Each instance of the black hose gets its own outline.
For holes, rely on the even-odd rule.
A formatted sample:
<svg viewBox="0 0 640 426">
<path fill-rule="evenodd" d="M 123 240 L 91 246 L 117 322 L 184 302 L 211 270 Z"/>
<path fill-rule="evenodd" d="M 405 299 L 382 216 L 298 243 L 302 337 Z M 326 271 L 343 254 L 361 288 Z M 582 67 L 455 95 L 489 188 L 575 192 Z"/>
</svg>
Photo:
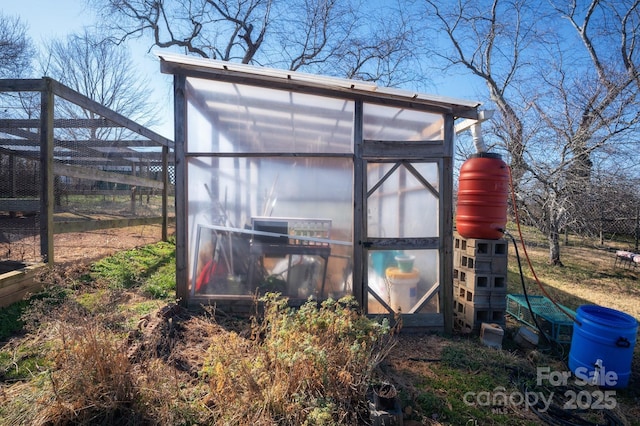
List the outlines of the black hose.
<svg viewBox="0 0 640 426">
<path fill-rule="evenodd" d="M 531 317 L 540 335 L 544 338 L 547 343 L 551 343 L 550 339 L 546 335 L 540 326 L 535 315 L 530 302 L 526 288 L 522 267 L 521 261 L 516 241 L 513 235 L 511 235 L 508 231 L 504 230 L 504 234 L 510 237 L 513 243 L 518 264 L 519 272 L 523 292 Z"/>
</svg>

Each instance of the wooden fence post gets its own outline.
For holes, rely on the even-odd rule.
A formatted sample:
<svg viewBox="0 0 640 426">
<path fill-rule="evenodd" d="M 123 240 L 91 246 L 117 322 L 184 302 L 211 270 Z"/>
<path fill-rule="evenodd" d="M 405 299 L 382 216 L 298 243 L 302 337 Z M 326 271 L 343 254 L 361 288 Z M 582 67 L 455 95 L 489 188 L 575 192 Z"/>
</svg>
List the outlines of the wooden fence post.
<svg viewBox="0 0 640 426">
<path fill-rule="evenodd" d="M 44 87 L 41 93 L 40 118 L 40 151 L 39 155 L 40 179 L 40 250 L 42 261 L 50 264 L 54 263 L 53 225 L 54 201 L 54 177 L 53 168 L 54 136 L 53 125 L 54 127 L 54 95 L 52 85 L 52 80 L 47 77 L 43 77 Z"/>
</svg>

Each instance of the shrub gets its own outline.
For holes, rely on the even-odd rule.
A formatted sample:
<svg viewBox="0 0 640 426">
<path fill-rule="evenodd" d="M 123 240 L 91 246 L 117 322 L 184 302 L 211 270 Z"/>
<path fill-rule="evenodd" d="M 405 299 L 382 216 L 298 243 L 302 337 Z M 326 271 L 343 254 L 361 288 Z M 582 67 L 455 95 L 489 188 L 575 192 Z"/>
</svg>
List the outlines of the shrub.
<svg viewBox="0 0 640 426">
<path fill-rule="evenodd" d="M 287 299 L 275 294 L 268 294 L 261 300 L 265 303 L 263 319 L 254 322 L 252 338 L 246 339 L 235 333 L 217 335 L 213 337 L 202 372 L 209 385 L 209 392 L 205 401 L 212 409 L 218 421 L 224 424 L 268 424 L 297 425 L 358 424 L 367 411 L 366 395 L 373 370 L 393 346 L 394 336 L 387 320 L 379 324 L 356 312 L 354 298 L 344 298 L 339 301 L 328 300 L 319 305 L 313 301 L 308 301 L 298 309 L 289 307 Z"/>
</svg>

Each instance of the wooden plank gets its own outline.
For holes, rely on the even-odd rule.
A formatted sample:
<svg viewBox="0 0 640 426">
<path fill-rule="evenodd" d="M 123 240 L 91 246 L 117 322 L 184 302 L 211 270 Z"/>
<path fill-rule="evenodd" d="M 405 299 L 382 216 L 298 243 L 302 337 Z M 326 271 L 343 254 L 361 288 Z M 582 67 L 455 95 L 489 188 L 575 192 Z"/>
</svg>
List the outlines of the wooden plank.
<svg viewBox="0 0 640 426">
<path fill-rule="evenodd" d="M 137 164 L 143 163 L 143 165 L 158 166 L 162 163 L 161 154 L 157 153 L 151 154 L 140 154 L 132 151 L 131 153 L 111 156 L 107 153 L 103 155 L 91 157 L 83 156 L 83 158 L 78 160 L 70 159 L 65 159 L 63 164 L 83 168 L 89 170 L 98 170 L 97 167 L 115 168 L 118 167 L 127 167 L 130 169 Z M 28 150 L 12 150 L 0 147 L 0 153 L 35 161 L 39 160 L 38 151 Z"/>
<path fill-rule="evenodd" d="M 79 232 L 85 232 L 104 229 L 120 228 L 133 226 L 150 225 L 161 224 L 163 220 L 162 216 L 157 216 L 155 217 L 134 218 L 116 219 L 79 221 L 58 221 L 54 222 L 54 234 L 72 233 Z"/>
<path fill-rule="evenodd" d="M 275 151 L 273 152 L 248 153 L 232 152 L 190 152 L 186 155 L 191 158 L 204 157 L 237 158 L 248 158 L 281 157 L 288 158 L 286 157 L 303 158 L 353 158 L 353 153 L 312 153 L 290 152 L 283 152 Z"/>
<path fill-rule="evenodd" d="M 443 315 L 439 313 L 417 313 L 413 314 L 402 314 L 402 328 L 401 333 L 431 332 L 443 332 L 444 328 L 444 324 Z"/>
<path fill-rule="evenodd" d="M 0 275 L 0 307 L 4 307 L 21 300 L 30 293 L 35 293 L 41 290 L 44 285 L 36 280 L 36 276 L 39 274 L 39 269 L 45 265 L 40 264 L 35 265 L 31 265 L 25 268 Z"/>
<path fill-rule="evenodd" d="M 7 92 L 30 91 L 40 91 L 45 90 L 45 82 L 41 79 L 0 79 L 0 91 Z"/>
<path fill-rule="evenodd" d="M 445 154 L 444 144 L 442 140 L 430 141 L 391 141 L 367 140 L 363 149 L 363 155 L 367 157 L 371 162 L 377 159 L 383 159 L 396 158 L 409 160 L 416 159 L 420 160 L 441 158 Z"/>
<path fill-rule="evenodd" d="M 401 314 L 402 326 L 400 333 L 405 334 L 431 332 L 442 333 L 444 329 L 443 316 L 438 313 L 413 313 L 409 314 Z M 386 313 L 384 314 L 367 314 L 367 317 L 376 321 L 380 321 L 385 318 L 389 319 L 391 324 L 394 324 L 393 315 L 395 314 Z"/>
<path fill-rule="evenodd" d="M 367 248 L 379 250 L 396 250 L 404 249 L 408 250 L 431 249 L 440 249 L 440 238 L 436 237 L 430 237 L 392 238 L 377 238 L 369 237 L 367 240 Z"/>
<path fill-rule="evenodd" d="M 159 189 L 163 189 L 163 182 L 155 180 L 112 172 L 108 172 L 96 169 L 92 169 L 58 163 L 54 163 L 53 170 L 56 175 L 65 176 L 83 179 L 96 180 L 100 180 L 113 183 L 118 183 Z"/>
<path fill-rule="evenodd" d="M 0 198 L 0 211 L 17 212 L 35 212 L 39 211 L 40 207 L 40 202 L 38 198 Z"/>
<path fill-rule="evenodd" d="M 82 146 L 90 148 L 126 148 L 157 147 L 159 150 L 162 146 L 155 142 L 148 139 L 129 139 L 109 140 L 87 139 L 69 140 L 71 139 L 56 139 L 56 144 L 61 145 L 68 146 L 76 144 Z M 38 136 L 36 132 L 26 132 L 22 131 L 15 135 L 24 138 L 21 139 L 0 138 L 0 145 L 6 145 L 32 147 L 38 146 Z M 16 134 L 12 131 L 18 129 L 8 129 L 10 134 Z M 146 154 L 146 152 L 140 152 L 140 154 Z"/>
<path fill-rule="evenodd" d="M 104 118 L 96 119 L 56 119 L 52 122 L 55 128 L 104 128 L 123 127 L 118 124 Z M 38 119 L 0 119 L 0 129 L 24 128 L 34 129 L 38 129 L 40 120 Z"/>
<path fill-rule="evenodd" d="M 131 194 L 131 190 L 127 189 L 117 190 L 103 190 L 81 189 L 76 189 L 63 185 L 61 185 L 62 190 L 64 191 L 63 195 L 99 196 L 129 197 Z M 149 189 L 142 187 L 144 188 L 137 188 L 136 193 L 138 195 L 146 195 L 148 194 L 154 196 L 161 195 L 161 191 L 154 188 L 153 189 Z"/>
<path fill-rule="evenodd" d="M 188 309 L 195 310 L 201 310 L 203 306 L 215 306 L 216 312 L 222 312 L 226 314 L 232 314 L 241 317 L 248 317 L 255 314 L 255 296 L 251 295 L 203 295 L 199 295 L 193 297 L 184 303 Z"/>
</svg>

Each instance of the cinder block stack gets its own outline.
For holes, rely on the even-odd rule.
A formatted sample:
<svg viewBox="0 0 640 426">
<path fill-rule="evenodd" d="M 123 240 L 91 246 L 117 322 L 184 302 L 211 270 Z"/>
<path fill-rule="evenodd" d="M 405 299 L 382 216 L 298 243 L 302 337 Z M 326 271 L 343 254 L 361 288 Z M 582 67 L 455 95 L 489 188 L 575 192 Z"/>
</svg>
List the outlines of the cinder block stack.
<svg viewBox="0 0 640 426">
<path fill-rule="evenodd" d="M 507 241 L 503 239 L 494 240 L 465 238 L 454 232 L 454 272 L 453 276 L 454 304 L 454 323 L 457 328 L 479 331 L 482 323 L 495 323 L 505 327 L 506 296 L 507 292 L 507 267 L 508 245 Z"/>
</svg>

